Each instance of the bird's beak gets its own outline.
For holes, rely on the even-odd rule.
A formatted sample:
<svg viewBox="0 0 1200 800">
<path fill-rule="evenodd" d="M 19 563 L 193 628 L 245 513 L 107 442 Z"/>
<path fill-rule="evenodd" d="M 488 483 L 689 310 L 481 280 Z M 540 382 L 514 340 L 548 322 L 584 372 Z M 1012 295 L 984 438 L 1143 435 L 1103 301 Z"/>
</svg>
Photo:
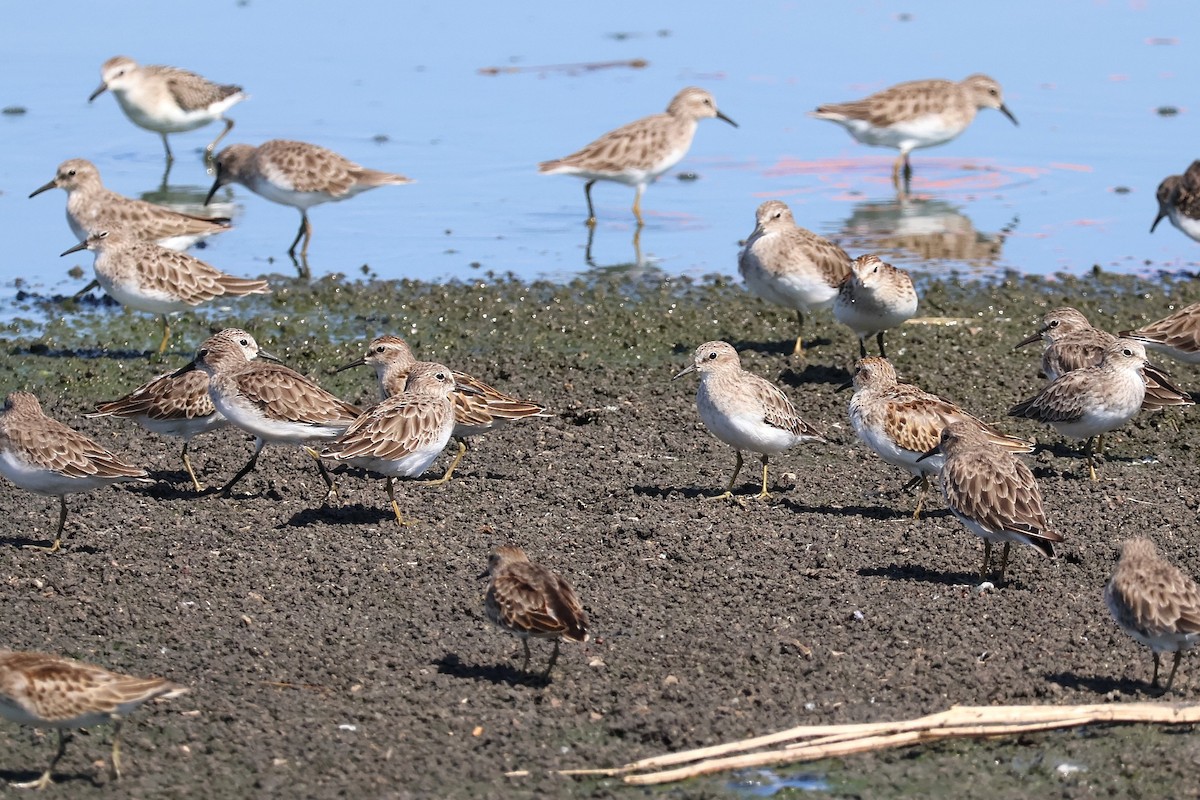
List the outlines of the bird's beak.
<svg viewBox="0 0 1200 800">
<path fill-rule="evenodd" d="M 1015 350 L 1034 343 L 1038 341 L 1043 337 L 1040 331 L 1027 337 L 1012 347 Z"/>
<path fill-rule="evenodd" d="M 366 358 L 362 357 L 335 369 L 334 374 L 353 368 L 366 365 Z"/>
<path fill-rule="evenodd" d="M 1157 226 L 1162 219 L 1167 216 L 1167 212 L 1160 206 L 1160 209 L 1151 226 L 1150 231 L 1152 233 L 1154 232 Z M 37 191 L 42 191 L 46 187 L 42 187 L 44 188 Z"/>
<path fill-rule="evenodd" d="M 107 83 L 102 82 L 98 88 L 88 97 L 88 102 L 91 103 L 97 97 L 103 93 L 108 89 Z"/>
<path fill-rule="evenodd" d="M 70 254 L 88 249 L 88 241 L 84 240 L 61 253 L 60 258 Z"/>
<path fill-rule="evenodd" d="M 455 392 L 473 395 L 481 395 L 484 393 L 475 387 L 467 384 L 461 384 L 455 383 Z"/>
<path fill-rule="evenodd" d="M 716 117 L 726 122 L 736 128 L 739 127 L 733 120 L 718 110 L 716 113 Z"/>
<path fill-rule="evenodd" d="M 195 370 L 199 368 L 195 360 L 193 360 L 170 375 L 172 378 L 176 378 Z M 262 354 L 260 350 L 260 357 Z"/>
<path fill-rule="evenodd" d="M 1005 104 L 1001 104 L 998 110 L 1008 118 L 1015 126 L 1020 126 L 1016 118 L 1007 107 Z"/>
<path fill-rule="evenodd" d="M 696 370 L 695 364 L 693 363 L 676 374 L 672 377 L 672 381 L 676 380 L 683 376 L 688 374 Z"/>
<path fill-rule="evenodd" d="M 220 166 L 218 163 L 215 167 L 216 176 L 212 186 L 205 198 L 203 205 L 207 206 L 211 201 L 216 192 L 218 191 L 222 184 L 222 175 Z"/>
<path fill-rule="evenodd" d="M 56 188 L 56 178 L 50 181 L 32 192 L 29 196 L 29 199 L 39 194 L 54 188 Z"/>
<path fill-rule="evenodd" d="M 848 389 L 853 387 L 853 380 L 850 380 L 841 384 L 836 388 L 835 392 L 840 392 Z"/>
<path fill-rule="evenodd" d="M 918 462 L 942 453 L 941 447 L 940 443 L 921 455 L 915 460 Z"/>
<path fill-rule="evenodd" d="M 268 351 L 264 350 L 260 348 L 258 352 L 257 357 L 271 362 L 282 363 L 282 359 Z"/>
</svg>

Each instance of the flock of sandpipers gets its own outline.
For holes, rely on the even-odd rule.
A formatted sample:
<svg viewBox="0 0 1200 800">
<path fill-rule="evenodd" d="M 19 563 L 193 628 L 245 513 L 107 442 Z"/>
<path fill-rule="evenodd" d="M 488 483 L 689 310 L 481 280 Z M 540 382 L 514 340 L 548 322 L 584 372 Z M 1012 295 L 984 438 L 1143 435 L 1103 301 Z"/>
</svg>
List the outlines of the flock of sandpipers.
<svg viewBox="0 0 1200 800">
<path fill-rule="evenodd" d="M 1038 483 L 1018 454 L 1032 452 L 1035 443 L 1005 434 L 955 405 L 900 381 L 884 354 L 884 332 L 915 316 L 919 297 L 908 274 L 869 254 L 853 259 L 834 243 L 796 225 L 787 204 L 771 200 L 758 207 L 755 228 L 739 255 L 739 269 L 751 291 L 798 314 L 795 355 L 803 355 L 803 313 L 828 306 L 861 342 L 849 418 L 859 438 L 887 462 L 905 469 L 922 488 L 914 515 L 919 516 L 931 477 L 939 478 L 947 506 L 985 545 L 980 581 L 988 579 L 993 543 L 1004 544 L 996 576 L 1002 581 L 1012 543 L 1029 545 L 1048 557 L 1063 537 L 1048 523 Z M 330 494 L 336 493 L 324 459 L 381 474 L 398 524 L 406 524 L 394 495 L 394 479 L 422 476 L 454 437 L 459 451 L 440 481 L 448 481 L 466 450 L 465 439 L 546 410 L 437 363 L 419 361 L 401 338 L 381 335 L 353 365 L 374 366 L 384 400 L 366 411 L 341 400 L 268 354 L 247 331 L 226 328 L 202 343 L 191 363 L 154 379 L 119 400 L 98 404 L 96 414 L 130 418 L 153 432 L 183 438 L 183 463 L 198 493 L 203 490 L 187 455 L 192 436 L 229 425 L 256 436 L 254 455 L 219 491 L 228 497 L 267 443 L 301 446 L 314 458 Z M 287 252 L 305 255 L 312 235 L 307 209 L 381 186 L 409 183 L 403 175 L 367 169 L 317 145 L 285 140 L 215 149 L 234 124 L 224 113 L 245 97 L 238 86 L 216 84 L 183 69 L 139 64 L 123 55 L 106 61 L 95 97 L 109 90 L 132 122 L 160 134 L 170 163 L 169 135 L 223 120 L 225 129 L 207 149 L 216 177 L 205 203 L 230 182 L 301 212 L 301 227 Z M 170 338 L 169 315 L 217 298 L 269 292 L 266 281 L 233 277 L 181 251 L 197 239 L 229 229 L 229 219 L 189 216 L 105 190 L 93 163 L 71 158 L 32 196 L 56 187 L 68 192 L 67 217 L 81 243 L 67 252 L 92 249 L 97 283 L 122 304 L 163 316 L 162 354 Z M 1045 422 L 1066 436 L 1085 440 L 1091 479 L 1104 437 L 1143 410 L 1193 403 L 1146 359 L 1146 345 L 1190 363 L 1200 362 L 1199 304 L 1118 338 L 1091 327 L 1079 312 L 1067 307 L 1047 313 L 1039 330 L 1017 346 L 1044 341 L 1042 369 L 1049 382 L 1036 396 L 1012 407 L 1009 414 Z M 177 695 L 187 688 L 156 678 L 144 679 L 41 653 L 0 651 L 0 716 L 22 723 L 59 729 L 59 748 L 44 774 L 24 786 L 46 787 L 65 749 L 67 730 L 116 719 L 112 755 L 113 774 L 120 774 L 119 722 L 145 701 Z M 839 123 L 859 142 L 899 149 L 892 176 L 898 191 L 906 192 L 911 178 L 910 151 L 947 142 L 964 131 L 980 108 L 995 108 L 1015 123 L 995 79 L 974 74 L 962 81 L 928 80 L 903 83 L 855 102 L 821 106 L 813 116 Z M 65 496 L 124 481 L 151 481 L 148 473 L 44 413 L 34 394 L 13 391 L 0 412 L 0 473 L 22 489 L 60 498 L 60 515 L 50 552 L 60 549 L 67 513 Z M 716 340 L 697 347 L 692 364 L 675 376 L 699 372 L 697 406 L 705 427 L 737 452 L 735 471 L 722 498 L 745 502 L 733 492 L 746 450 L 762 458 L 761 497 L 768 497 L 768 458 L 802 442 L 823 440 L 777 386 L 742 369 L 734 347 Z M 640 228 L 644 188 L 685 157 L 700 119 L 725 117 L 708 91 L 689 86 L 675 96 L 666 110 L 611 131 L 572 155 L 540 164 L 540 172 L 584 177 L 589 226 L 596 224 L 590 191 L 597 180 L 636 186 L 633 210 Z M 1165 690 L 1171 687 L 1181 652 L 1200 640 L 1200 587 L 1158 554 L 1149 540 L 1128 542 L 1104 595 L 1119 626 L 1153 650 L 1156 687 L 1162 651 L 1176 654 Z M 488 559 L 487 617 L 522 640 L 528 669 L 530 636 L 554 640 L 547 676 L 557 660 L 559 640 L 586 641 L 588 620 L 573 589 L 560 575 L 529 560 L 520 548 L 502 545 Z M 1200 240 L 1200 166 L 1199 162 L 1159 187 L 1159 214 Z M 881 356 L 867 357 L 866 341 L 874 336 Z"/>
</svg>

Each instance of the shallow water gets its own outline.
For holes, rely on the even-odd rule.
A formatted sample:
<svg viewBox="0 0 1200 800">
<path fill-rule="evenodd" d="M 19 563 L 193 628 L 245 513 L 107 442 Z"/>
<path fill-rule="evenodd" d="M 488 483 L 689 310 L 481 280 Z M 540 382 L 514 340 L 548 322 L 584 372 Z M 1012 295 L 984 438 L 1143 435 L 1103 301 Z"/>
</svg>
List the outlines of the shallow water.
<svg viewBox="0 0 1200 800">
<path fill-rule="evenodd" d="M 369 270 L 382 278 L 464 279 L 486 272 L 563 280 L 595 268 L 638 266 L 674 275 L 735 274 L 738 242 L 751 232 L 756 204 L 775 196 L 792 204 L 798 223 L 840 240 L 854 253 L 877 249 L 908 268 L 937 272 L 1084 272 L 1095 264 L 1124 273 L 1191 267 L 1199 247 L 1165 222 L 1150 236 L 1157 182 L 1191 162 L 1200 130 L 1190 99 L 1196 72 L 1185 35 L 1197 17 L 1189 2 L 1071 3 L 1014 2 L 987 6 L 927 2 L 769 3 L 747 10 L 722 2 L 606 3 L 602 18 L 590 6 L 343 3 L 289 2 L 158 3 L 147 0 L 112 5 L 83 19 L 76 4 L 16 4 L 6 9 L 11 36 L 0 58 L 0 104 L 26 111 L 0 117 L 6 147 L 0 161 L 0 213 L 7 241 L 0 282 L 11 298 L 18 283 L 42 291 L 74 292 L 83 282 L 66 274 L 73 264 L 90 270 L 91 255 L 57 258 L 75 239 L 64 224 L 62 191 L 26 199 L 69 156 L 93 159 L 110 187 L 129 195 L 198 202 L 210 184 L 200 154 L 218 127 L 173 136 L 177 159 L 164 194 L 159 137 L 128 122 L 107 93 L 88 105 L 103 60 L 117 53 L 193 69 L 217 81 L 242 83 L 251 96 L 230 114 L 238 123 L 227 142 L 295 138 L 327 145 L 362 163 L 414 176 L 416 185 L 386 188 L 313 210 L 312 275 Z M 850 99 L 904 79 L 963 76 L 980 70 L 998 78 L 1020 127 L 987 110 L 958 141 L 914 154 L 914 199 L 900 205 L 890 186 L 891 151 L 859 146 L 837 126 L 805 116 L 820 102 Z M 612 127 L 662 109 L 681 85 L 705 85 L 740 127 L 704 120 L 689 157 L 645 193 L 646 224 L 635 249 L 631 188 L 601 183 L 594 192 L 600 221 L 589 251 L 581 180 L 536 174 L 537 161 L 566 154 Z M 235 275 L 293 271 L 284 252 L 296 229 L 297 213 L 235 187 L 236 226 L 200 254 Z"/>
</svg>

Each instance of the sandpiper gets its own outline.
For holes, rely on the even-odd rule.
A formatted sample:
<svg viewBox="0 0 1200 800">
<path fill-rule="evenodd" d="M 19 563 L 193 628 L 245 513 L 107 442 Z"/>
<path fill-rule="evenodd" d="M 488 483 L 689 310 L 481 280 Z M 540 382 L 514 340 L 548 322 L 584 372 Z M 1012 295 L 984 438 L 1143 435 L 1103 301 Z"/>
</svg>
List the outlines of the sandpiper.
<svg viewBox="0 0 1200 800">
<path fill-rule="evenodd" d="M 227 146 L 215 158 L 216 179 L 205 200 L 206 206 L 222 184 L 237 183 L 273 202 L 297 208 L 302 216 L 300 228 L 288 251 L 294 259 L 297 244 L 303 239 L 301 258 L 306 258 L 313 231 L 306 212 L 309 208 L 325 202 L 345 200 L 368 190 L 382 186 L 408 184 L 414 181 L 402 175 L 366 168 L 324 147 L 303 142 L 284 140 L 272 140 L 257 146 L 238 144 Z"/>
<path fill-rule="evenodd" d="M 448 367 L 432 362 L 416 362 L 410 367 L 404 389 L 362 414 L 335 440 L 328 444 L 320 456 L 384 475 L 386 482 L 386 490 L 397 521 L 401 526 L 409 524 L 402 516 L 394 494 L 395 479 L 422 475 L 447 445 L 455 428 L 455 409 L 451 398 L 456 390 L 454 374 Z"/>
<path fill-rule="evenodd" d="M 860 357 L 867 357 L 865 340 L 874 334 L 882 357 L 886 358 L 884 346 L 884 332 L 888 329 L 898 326 L 915 315 L 918 304 L 918 297 L 909 273 L 884 262 L 875 255 L 869 254 L 858 257 L 851 265 L 851 272 L 842 283 L 833 304 L 834 317 L 853 331 L 859 340 Z"/>
<path fill-rule="evenodd" d="M 1029 467 L 1006 449 L 992 442 L 987 433 L 973 421 L 959 420 L 943 427 L 938 445 L 923 454 L 918 461 L 940 454 L 945 457 L 940 476 L 943 495 L 950 510 L 972 533 L 984 540 L 984 556 L 980 574 L 981 583 L 987 578 L 993 542 L 1003 542 L 1004 546 L 998 571 L 998 580 L 1003 581 L 1011 543 L 1029 545 L 1047 557 L 1054 558 L 1054 544 L 1062 541 L 1062 536 L 1052 530 L 1045 516 L 1040 489 Z"/>
<path fill-rule="evenodd" d="M 1157 190 L 1158 212 L 1150 230 L 1152 234 L 1162 218 L 1167 217 L 1175 227 L 1193 240 L 1200 241 L 1200 160 L 1192 162 L 1183 175 L 1170 175 L 1162 181 Z"/>
<path fill-rule="evenodd" d="M 756 226 L 739 255 L 738 270 L 751 291 L 768 301 L 796 311 L 798 326 L 793 355 L 802 355 L 804 312 L 831 306 L 838 293 L 838 288 L 850 273 L 851 259 L 847 253 L 831 241 L 795 224 L 793 214 L 786 204 L 776 199 L 761 203 L 756 212 Z"/>
<path fill-rule="evenodd" d="M 1142 371 L 1146 363 L 1146 353 L 1141 343 L 1128 339 L 1119 339 L 1105 347 L 1100 365 L 1066 373 L 1042 389 L 1036 396 L 1013 406 L 1008 412 L 1010 416 L 1027 418 L 1047 423 L 1064 436 L 1086 439 L 1085 453 L 1091 479 L 1097 481 L 1092 446 L 1100 439 L 1095 452 L 1103 454 L 1103 434 L 1119 428 L 1131 420 L 1142 406 L 1145 395 L 1145 380 Z"/>
<path fill-rule="evenodd" d="M 849 403 L 850 422 L 859 439 L 888 463 L 908 471 L 913 477 L 906 488 L 920 484 L 921 488 L 913 517 L 919 517 L 929 484 L 929 477 L 941 471 L 944 459 L 941 455 L 926 455 L 939 443 L 942 431 L 953 422 L 964 422 L 976 428 L 993 444 L 1008 452 L 1028 453 L 1033 451 L 1035 443 L 1004 434 L 952 403 L 912 385 L 899 382 L 892 364 L 882 357 L 866 357 L 857 363 L 852 382 L 855 392 Z"/>
<path fill-rule="evenodd" d="M 575 175 L 585 180 L 585 195 L 588 206 L 588 227 L 594 227 L 596 220 L 590 193 L 592 186 L 599 180 L 607 180 L 637 187 L 633 209 L 639 229 L 644 223 L 640 207 L 641 197 L 647 186 L 680 161 L 691 147 L 699 119 L 716 117 L 736 127 L 736 123 L 718 110 L 713 96 L 707 90 L 687 86 L 671 100 L 666 112 L 644 117 L 607 133 L 571 155 L 539 164 L 539 173 Z"/>
<path fill-rule="evenodd" d="M 1175 652 L 1172 668 L 1162 693 L 1170 692 L 1183 651 L 1193 648 L 1200 640 L 1200 588 L 1195 581 L 1160 555 L 1151 539 L 1139 538 L 1124 542 L 1120 559 L 1105 590 L 1105 600 L 1117 624 L 1140 644 L 1150 647 L 1153 655 L 1154 669 L 1151 685 L 1157 688 L 1159 684 L 1160 653 Z"/>
<path fill-rule="evenodd" d="M 123 481 L 153 482 L 145 470 L 124 461 L 86 436 L 45 415 L 36 396 L 23 390 L 9 393 L 0 414 L 0 473 L 19 488 L 40 494 L 60 497 L 60 515 L 52 544 L 48 547 L 27 546 L 52 553 L 59 551 L 67 514 L 66 494 L 85 492 Z"/>
<path fill-rule="evenodd" d="M 893 167 L 893 184 L 900 190 L 902 170 L 905 189 L 911 181 L 910 151 L 942 144 L 957 137 L 970 125 L 979 109 L 992 108 L 999 110 L 1016 126 L 1017 120 L 1004 104 L 1000 83 L 985 75 L 974 74 L 959 82 L 938 79 L 922 80 L 901 83 L 859 100 L 819 106 L 812 116 L 841 124 L 857 141 L 869 145 L 895 148 L 901 151 Z"/>
<path fill-rule="evenodd" d="M 141 240 L 128 230 L 115 229 L 92 234 L 85 240 L 63 252 L 62 257 L 86 249 L 95 253 L 94 268 L 97 281 L 105 291 L 124 306 L 159 315 L 163 326 L 163 337 L 157 352 L 161 356 L 165 351 L 170 338 L 169 314 L 188 310 L 219 297 L 237 297 L 253 294 L 271 293 L 266 280 L 242 278 L 229 275 L 190 255 L 163 247 L 153 242 Z"/>
<path fill-rule="evenodd" d="M 31 193 L 30 198 L 54 188 L 61 188 L 68 193 L 66 212 L 69 226 L 78 240 L 86 240 L 91 234 L 119 229 L 131 232 L 137 237 L 156 242 L 171 249 L 182 250 L 201 239 L 230 229 L 229 218 L 204 218 L 181 213 L 140 200 L 127 198 L 104 187 L 97 168 L 86 159 L 69 159 L 58 166 L 55 178 Z"/>
<path fill-rule="evenodd" d="M 167 134 L 194 130 L 218 120 L 224 121 L 224 130 L 205 149 L 210 154 L 235 124 L 223 116 L 228 109 L 247 97 L 241 87 L 234 85 L 218 85 L 195 73 L 174 67 L 152 65 L 142 66 L 127 56 L 117 56 L 106 60 L 101 67 L 102 83 L 88 98 L 89 103 L 108 89 L 112 92 L 125 115 L 139 127 L 159 133 L 162 139 L 168 162 L 173 160 Z"/>
<path fill-rule="evenodd" d="M 66 658 L 34 652 L 19 652 L 0 650 L 0 715 L 13 722 L 37 728 L 55 728 L 58 732 L 57 751 L 45 771 L 35 781 L 9 784 L 17 788 L 45 789 L 52 784 L 52 772 L 66 751 L 67 731 L 112 722 L 112 768 L 114 780 L 121 777 L 120 736 L 123 719 L 149 700 L 169 699 L 187 692 L 187 688 L 159 678 L 141 678 L 110 671 L 100 667 Z"/>
<path fill-rule="evenodd" d="M 484 600 L 486 614 L 493 623 L 522 640 L 524 652 L 523 672 L 528 669 L 530 658 L 529 637 L 554 639 L 554 650 L 542 677 L 548 678 L 559 656 L 559 646 L 562 639 L 583 643 L 588 640 L 588 619 L 574 590 L 560 575 L 541 565 L 530 562 L 522 548 L 512 546 L 500 546 L 490 555 L 487 569 L 479 578 L 490 578 Z"/>
<path fill-rule="evenodd" d="M 442 476 L 429 482 L 433 486 L 448 482 L 467 451 L 467 438 L 494 430 L 513 420 L 529 417 L 549 417 L 545 407 L 510 396 L 465 373 L 453 371 L 455 389 L 450 396 L 454 407 L 455 425 L 453 435 L 459 445 L 457 454 Z M 400 337 L 383 335 L 370 342 L 365 356 L 341 367 L 337 371 L 368 365 L 374 367 L 382 397 L 386 399 L 403 391 L 411 370 L 418 362 L 409 345 Z"/>
<path fill-rule="evenodd" d="M 236 329 L 225 329 L 202 343 L 193 361 L 173 374 L 176 378 L 196 369 L 204 370 L 209 379 L 209 393 L 216 409 L 234 426 L 256 436 L 255 450 L 247 464 L 222 487 L 220 495 L 231 497 L 233 486 L 254 468 L 260 452 L 267 443 L 300 445 L 314 458 L 327 489 L 326 500 L 337 492 L 319 456 L 307 446 L 331 441 L 341 435 L 360 414 L 360 409 L 337 398 L 304 376 L 281 364 L 247 359 L 246 352 L 249 342 L 244 332 Z M 260 349 L 259 360 L 267 357 Z"/>
<path fill-rule="evenodd" d="M 96 413 L 88 414 L 88 418 L 109 416 L 131 419 L 151 432 L 183 438 L 182 460 L 197 492 L 204 491 L 190 462 L 188 451 L 190 442 L 194 436 L 228 426 L 228 420 L 216 410 L 209 393 L 208 375 L 200 370 L 193 370 L 177 377 L 173 372 L 157 376 L 120 399 L 96 404 Z M 244 331 L 231 329 L 233 339 L 249 361 L 261 354 L 274 361 L 274 356 L 261 350 L 252 336 Z"/>
<path fill-rule="evenodd" d="M 1195 303 L 1179 310 L 1168 316 L 1133 330 L 1121 331 L 1119 336 L 1140 342 L 1145 346 L 1188 364 L 1200 364 L 1200 303 Z"/>
<path fill-rule="evenodd" d="M 768 460 L 770 455 L 781 453 L 800 443 L 812 441 L 826 441 L 813 427 L 801 419 L 792 403 L 779 388 L 762 378 L 742 369 L 737 351 L 727 342 L 713 341 L 701 345 L 694 353 L 693 363 L 673 376 L 673 380 L 695 371 L 701 373 L 696 401 L 701 419 L 707 429 L 719 440 L 733 447 L 736 453 L 735 469 L 725 492 L 711 499 L 733 498 L 732 490 L 743 464 L 742 450 L 759 453 L 763 466 L 761 490 L 757 497 L 768 498 Z"/>
</svg>

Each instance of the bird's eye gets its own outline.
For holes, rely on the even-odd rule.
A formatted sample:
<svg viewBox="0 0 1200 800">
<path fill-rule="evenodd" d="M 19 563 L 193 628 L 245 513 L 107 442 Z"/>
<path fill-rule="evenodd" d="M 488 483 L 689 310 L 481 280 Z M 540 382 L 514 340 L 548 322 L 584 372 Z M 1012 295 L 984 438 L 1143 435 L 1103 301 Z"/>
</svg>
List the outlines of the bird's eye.
<svg viewBox="0 0 1200 800">
<path fill-rule="evenodd" d="M 202 358 L 206 357 L 209 353 L 209 349 L 201 349 L 197 354 L 197 358 Z"/>
<path fill-rule="evenodd" d="M 1055 328 L 1059 326 L 1060 324 L 1060 320 L 1052 320 L 1049 324 L 1048 328 Z"/>
<path fill-rule="evenodd" d="M 709 361 L 710 360 L 715 360 L 718 356 L 718 355 L 716 351 L 712 351 L 708 356 Z"/>
<path fill-rule="evenodd" d="M 250 347 L 249 342 L 247 339 L 243 338 L 244 339 L 239 339 L 239 344 L 244 347 Z"/>
<path fill-rule="evenodd" d="M 1132 350 L 1128 348 L 1124 348 L 1122 352 L 1125 356 L 1130 357 L 1132 357 L 1134 354 Z"/>
<path fill-rule="evenodd" d="M 99 233 L 97 238 L 101 239 L 105 239 L 109 236 L 109 232 L 105 231 Z"/>
<path fill-rule="evenodd" d="M 448 379 L 445 373 L 438 372 L 436 375 L 437 380 L 444 382 Z"/>
<path fill-rule="evenodd" d="M 375 352 L 382 354 L 384 351 L 385 353 L 385 347 L 382 345 L 380 345 L 375 348 Z"/>
<path fill-rule="evenodd" d="M 76 175 L 76 170 L 72 169 L 67 172 L 68 177 L 72 177 Z"/>
</svg>

